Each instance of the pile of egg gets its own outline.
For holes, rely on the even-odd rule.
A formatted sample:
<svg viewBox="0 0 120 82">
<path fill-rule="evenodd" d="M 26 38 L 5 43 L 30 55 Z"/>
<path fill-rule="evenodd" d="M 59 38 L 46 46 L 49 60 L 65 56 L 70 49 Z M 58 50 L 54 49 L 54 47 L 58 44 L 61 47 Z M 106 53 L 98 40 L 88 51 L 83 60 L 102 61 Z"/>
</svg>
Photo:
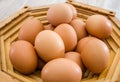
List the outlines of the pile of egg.
<svg viewBox="0 0 120 82">
<path fill-rule="evenodd" d="M 35 18 L 29 19 L 28 20 L 24 22 L 19 31 L 18 36 L 18 40 L 12 43 L 11 45 L 9 57 L 14 68 L 21 73 L 25 74 L 29 74 L 33 73 L 37 70 L 41 70 L 41 74 L 40 74 L 43 81 L 44 82 L 80 82 L 82 78 L 82 76 L 86 70 L 87 69 L 96 74 L 101 73 L 108 66 L 109 58 L 110 54 L 107 45 L 101 40 L 107 38 L 111 35 L 112 31 L 112 25 L 110 21 L 105 17 L 101 15 L 93 15 L 88 17 L 86 21 L 80 20 L 77 16 L 77 11 L 75 7 L 70 4 L 66 3 L 57 3 L 59 4 L 55 4 L 48 9 L 47 15 L 47 19 L 50 24 L 46 26 L 41 23 L 41 21 Z"/>
</svg>

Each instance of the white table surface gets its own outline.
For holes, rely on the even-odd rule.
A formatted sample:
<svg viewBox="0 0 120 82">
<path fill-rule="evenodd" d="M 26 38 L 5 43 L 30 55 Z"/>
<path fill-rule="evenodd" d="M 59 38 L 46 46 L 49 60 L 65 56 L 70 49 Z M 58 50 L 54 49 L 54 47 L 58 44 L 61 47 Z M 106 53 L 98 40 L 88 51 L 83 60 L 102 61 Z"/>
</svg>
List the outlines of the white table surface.
<svg viewBox="0 0 120 82">
<path fill-rule="evenodd" d="M 28 6 L 32 7 L 36 6 L 40 6 L 50 4 L 64 2 L 67 0 L 0 0 L 0 21 L 2 21 L 6 19 L 8 17 L 13 14 L 20 9 L 27 5 Z M 80 2 L 91 5 L 96 6 L 107 9 L 111 10 L 115 12 L 116 12 L 116 16 L 120 21 L 120 0 L 75 0 L 73 1 Z"/>
</svg>

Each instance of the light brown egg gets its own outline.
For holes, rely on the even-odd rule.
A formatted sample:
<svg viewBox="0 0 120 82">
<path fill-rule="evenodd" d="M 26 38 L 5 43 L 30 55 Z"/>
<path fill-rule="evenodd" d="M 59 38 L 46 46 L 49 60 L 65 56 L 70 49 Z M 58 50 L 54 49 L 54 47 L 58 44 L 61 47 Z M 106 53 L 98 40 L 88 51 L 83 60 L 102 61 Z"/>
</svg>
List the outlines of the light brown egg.
<svg viewBox="0 0 120 82">
<path fill-rule="evenodd" d="M 69 59 L 73 61 L 79 65 L 84 72 L 84 67 L 81 59 L 81 55 L 77 52 L 68 52 L 65 54 L 65 58 Z"/>
<path fill-rule="evenodd" d="M 81 53 L 82 50 L 87 43 L 88 41 L 89 43 L 89 40 L 93 37 L 88 37 L 90 36 L 83 38 L 80 40 L 78 42 L 76 50 L 77 52 Z"/>
<path fill-rule="evenodd" d="M 56 4 L 50 7 L 47 13 L 47 18 L 49 22 L 50 23 L 55 26 L 56 26 L 63 23 L 68 23 L 72 20 L 73 16 L 73 13 L 71 8 L 65 3 L 60 3 Z"/>
<path fill-rule="evenodd" d="M 43 68 L 41 72 L 41 77 L 43 81 L 44 82 L 80 82 L 82 77 L 82 72 L 79 66 L 74 62 L 68 59 L 62 58 L 58 58 L 56 59 L 55 59 L 47 63 Z"/>
<path fill-rule="evenodd" d="M 75 7 L 73 5 L 69 4 L 67 5 L 72 9 L 73 15 L 73 19 L 77 18 L 77 11 Z"/>
<path fill-rule="evenodd" d="M 9 56 L 12 64 L 15 69 L 20 72 L 24 74 L 29 74 L 34 72 L 37 67 L 38 63 L 38 59 L 33 46 L 32 44 L 28 42 L 23 40 L 18 40 L 20 41 L 17 41 L 13 43 L 12 44 L 10 49 L 10 53 Z"/>
<path fill-rule="evenodd" d="M 87 36 L 87 33 L 85 28 L 86 24 L 82 21 L 79 19 L 74 19 L 70 22 L 70 26 L 71 24 L 75 30 L 77 34 L 78 40 L 79 40 Z"/>
<path fill-rule="evenodd" d="M 29 19 L 23 23 L 22 28 L 21 26 L 18 36 L 19 41 L 20 40 L 24 40 L 28 41 L 34 45 L 35 38 L 38 33 L 43 30 L 43 26 L 41 22 L 39 22 L 41 21 L 35 18 L 31 18 L 33 19 Z"/>
<path fill-rule="evenodd" d="M 93 15 L 89 17 L 88 18 L 86 21 L 86 29 L 88 33 L 92 35 L 101 39 L 102 39 L 106 38 L 110 36 L 112 32 L 112 25 L 110 21 L 105 17 L 101 15 Z"/>
<path fill-rule="evenodd" d="M 89 41 L 84 47 L 81 52 L 81 57 L 84 64 L 88 69 L 94 73 L 100 73 L 106 68 L 108 64 L 109 58 L 110 55 L 109 50 L 106 44 L 102 41 L 98 39 L 93 37 L 93 39 L 92 37 Z"/>
<path fill-rule="evenodd" d="M 75 46 L 76 48 L 77 42 L 77 36 L 75 31 L 72 26 L 71 26 L 68 24 L 61 24 L 59 25 L 53 30 L 59 34 L 64 42 L 65 47 L 65 51 L 69 51 L 74 50 Z"/>
<path fill-rule="evenodd" d="M 65 53 L 65 48 L 64 43 L 60 36 L 55 32 L 50 30 L 43 30 L 45 31 L 41 31 L 37 36 L 35 40 L 35 48 L 40 58 L 44 60 L 46 62 L 47 62 L 53 59 L 57 58 L 64 57 Z"/>
</svg>

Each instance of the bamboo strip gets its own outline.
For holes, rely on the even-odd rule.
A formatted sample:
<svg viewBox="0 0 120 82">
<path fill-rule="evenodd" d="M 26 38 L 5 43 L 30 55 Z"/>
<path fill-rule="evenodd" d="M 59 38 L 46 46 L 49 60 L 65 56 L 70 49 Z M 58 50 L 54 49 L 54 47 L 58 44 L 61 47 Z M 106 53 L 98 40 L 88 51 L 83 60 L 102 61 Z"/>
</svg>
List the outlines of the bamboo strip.
<svg viewBox="0 0 120 82">
<path fill-rule="evenodd" d="M 96 14 L 95 12 L 91 11 L 87 11 L 84 9 L 82 9 L 78 7 L 76 7 L 77 11 L 78 12 L 79 12 L 86 15 L 90 16 Z"/>
<path fill-rule="evenodd" d="M 7 32 L 8 31 L 13 27 L 23 20 L 24 19 L 30 14 L 26 13 L 22 15 L 19 17 L 20 18 L 13 21 L 8 25 L 0 30 L 0 36 Z"/>
<path fill-rule="evenodd" d="M 36 82 L 43 82 L 41 78 L 36 76 L 37 75 L 31 75 L 29 76 L 36 80 Z"/>
<path fill-rule="evenodd" d="M 9 70 L 13 71 L 13 67 L 10 60 L 9 56 L 10 44 L 10 38 L 8 38 L 5 42 L 5 49 L 6 55 L 5 53 L 6 60 L 7 70 Z"/>
<path fill-rule="evenodd" d="M 16 33 L 10 37 L 10 41 L 12 44 L 12 42 L 17 40 L 18 38 L 18 32 Z"/>
<path fill-rule="evenodd" d="M 111 81 L 113 82 L 117 81 L 118 78 L 120 78 L 120 59 L 119 57 L 119 61 L 116 68 L 115 67 L 115 72 L 114 73 Z M 118 55 L 120 55 L 120 50 L 119 48 Z"/>
<path fill-rule="evenodd" d="M 1 37 L 0 41 L 1 45 L 1 66 L 3 71 L 7 71 L 6 63 L 5 58 L 5 51 L 4 38 L 3 40 L 4 36 L 1 36 L 0 39 Z"/>
<path fill-rule="evenodd" d="M 20 22 L 18 23 L 20 24 L 17 24 L 13 27 L 15 28 L 10 29 L 4 36 L 4 40 L 11 36 L 13 35 L 11 34 L 13 34 L 18 31 L 19 31 L 20 28 L 26 20 L 33 18 L 31 17 L 27 17 L 27 18 Z"/>
<path fill-rule="evenodd" d="M 107 80 L 111 79 L 115 71 L 115 69 L 117 65 L 120 58 L 119 52 L 120 54 L 120 49 L 118 49 L 114 59 L 112 64 L 105 79 L 106 80 Z"/>
<path fill-rule="evenodd" d="M 20 82 L 20 81 L 16 79 L 11 76 L 10 76 L 4 72 L 0 71 L 0 82 Z"/>
<path fill-rule="evenodd" d="M 36 82 L 32 80 L 29 80 L 28 78 L 21 76 L 23 75 L 17 74 L 16 73 L 11 71 L 12 70 L 8 70 L 8 72 L 7 73 L 11 75 L 15 78 L 16 78 L 21 81 L 24 82 Z"/>
<path fill-rule="evenodd" d="M 7 39 L 20 29 L 20 25 L 19 27 L 13 27 L 15 28 L 8 31 L 10 32 L 7 32 L 4 36 L 4 40 L 6 40 Z"/>
<path fill-rule="evenodd" d="M 116 17 L 108 16 L 112 22 L 116 25 L 116 26 L 120 31 L 120 19 L 119 21 Z"/>
<path fill-rule="evenodd" d="M 77 17 L 84 19 L 87 19 L 88 17 L 89 16 L 79 13 L 78 12 Z"/>
<path fill-rule="evenodd" d="M 84 23 L 86 20 L 87 19 L 80 18 L 78 16 L 78 19 L 82 20 Z"/>
<path fill-rule="evenodd" d="M 113 22 L 111 22 L 113 26 L 113 31 L 117 33 L 116 34 L 120 37 L 120 32 L 119 34 L 120 30 Z"/>
<path fill-rule="evenodd" d="M 33 16 L 39 16 L 46 15 L 47 11 L 41 11 L 43 12 L 40 11 L 38 12 L 33 12 L 28 15 Z"/>
<path fill-rule="evenodd" d="M 83 80 L 85 81 L 82 80 L 81 82 L 109 82 L 111 81 L 106 81 L 103 79 L 96 80 L 92 79 L 88 79 L 90 80 Z"/>
<path fill-rule="evenodd" d="M 40 17 L 35 17 L 40 20 L 42 21 L 40 22 L 47 21 L 48 21 L 46 16 L 38 16 Z"/>
<path fill-rule="evenodd" d="M 100 8 L 98 7 L 92 6 L 78 2 L 71 2 L 71 4 L 75 6 L 86 10 L 91 11 L 105 15 L 115 16 L 115 12 L 109 11 L 105 9 Z"/>
<path fill-rule="evenodd" d="M 33 12 L 46 11 L 48 10 L 50 6 L 53 6 L 51 5 L 44 5 L 46 6 L 34 7 L 30 8 L 28 11 L 33 13 Z"/>
<path fill-rule="evenodd" d="M 14 73 L 15 73 L 20 76 L 22 76 L 30 81 L 35 82 L 36 82 L 35 79 L 31 78 L 27 75 L 22 74 L 19 72 L 15 70 L 14 69 Z M 18 76 L 17 78 L 19 78 Z M 22 80 L 22 79 L 21 78 L 21 80 Z"/>
<path fill-rule="evenodd" d="M 47 20 L 43 20 L 45 21 L 41 21 L 44 25 L 48 25 L 49 24 Z"/>
<path fill-rule="evenodd" d="M 114 51 L 115 52 L 117 52 L 118 47 L 119 47 L 114 41 L 111 37 L 107 38 L 106 40 Z"/>
<path fill-rule="evenodd" d="M 111 34 L 111 36 L 118 46 L 120 47 L 120 37 L 115 33 L 117 32 L 112 31 L 115 32 Z"/>
<path fill-rule="evenodd" d="M 117 81 L 120 82 L 120 78 L 118 78 Z M 120 74 L 117 76 L 120 77 Z"/>
</svg>

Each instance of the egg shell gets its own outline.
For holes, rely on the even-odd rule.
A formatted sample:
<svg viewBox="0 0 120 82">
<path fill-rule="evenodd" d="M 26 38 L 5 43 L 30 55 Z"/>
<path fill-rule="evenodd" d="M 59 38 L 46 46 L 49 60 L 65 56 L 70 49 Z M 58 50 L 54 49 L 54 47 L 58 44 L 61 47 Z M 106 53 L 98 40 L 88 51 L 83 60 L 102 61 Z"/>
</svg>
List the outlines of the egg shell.
<svg viewBox="0 0 120 82">
<path fill-rule="evenodd" d="M 75 7 L 73 5 L 69 4 L 68 5 L 72 10 L 73 16 L 72 20 L 73 19 L 77 18 L 77 11 Z"/>
<path fill-rule="evenodd" d="M 56 26 L 63 23 L 68 23 L 72 20 L 73 16 L 73 13 L 71 8 L 65 3 L 59 3 L 57 4 L 56 4 L 52 6 L 48 9 L 47 16 L 48 22 L 55 26 Z"/>
<path fill-rule="evenodd" d="M 77 34 L 78 40 L 79 40 L 87 36 L 88 35 L 86 31 L 86 27 L 85 29 L 86 24 L 84 22 L 77 18 L 78 19 L 74 19 L 70 22 L 70 26 L 71 24 L 72 26 L 75 30 Z"/>
<path fill-rule="evenodd" d="M 41 31 L 37 36 L 35 40 L 35 48 L 40 58 L 42 59 L 46 62 L 47 62 L 53 59 L 61 57 L 64 57 L 65 53 L 65 48 L 64 43 L 60 36 L 55 32 L 50 30 L 43 30 L 45 31 Z"/>
<path fill-rule="evenodd" d="M 87 44 L 86 44 L 82 50 L 81 55 L 82 60 L 84 64 L 88 69 L 94 73 L 101 73 L 104 69 L 105 71 L 105 67 L 106 68 L 108 64 L 109 58 L 110 55 L 109 50 L 106 44 L 102 41 L 96 38 L 91 38 Z"/>
<path fill-rule="evenodd" d="M 57 26 L 54 30 L 54 31 L 58 33 L 64 42 L 65 47 L 65 51 L 69 51 L 74 50 L 77 44 L 77 36 L 75 31 L 71 25 L 67 24 L 61 24 Z"/>
<path fill-rule="evenodd" d="M 82 77 L 82 72 L 79 66 L 74 62 L 68 59 L 62 58 L 58 58 L 56 59 L 55 59 L 47 63 L 43 68 L 41 72 L 41 77 L 43 81 L 44 82 L 80 82 Z"/>
<path fill-rule="evenodd" d="M 20 72 L 24 74 L 28 74 L 32 73 L 36 70 L 38 63 L 38 59 L 33 46 L 32 44 L 28 42 L 23 40 L 18 40 L 20 41 L 17 41 L 13 43 L 12 44 L 10 49 L 10 53 L 9 56 L 12 64 L 15 69 Z"/>
<path fill-rule="evenodd" d="M 43 25 L 40 20 L 39 20 L 35 18 L 31 18 L 31 19 L 26 20 L 21 27 L 18 35 L 18 39 L 20 40 L 24 40 L 28 41 L 34 45 L 35 38 L 38 33 L 43 30 Z"/>
<path fill-rule="evenodd" d="M 84 67 L 81 59 L 81 54 L 77 52 L 71 52 L 73 51 L 69 52 L 66 52 L 65 57 L 66 58 L 71 60 L 78 64 L 83 71 L 84 71 Z"/>
<path fill-rule="evenodd" d="M 83 38 L 78 41 L 76 49 L 77 52 L 81 53 L 82 50 L 87 43 L 88 42 L 90 42 L 88 41 L 94 37 L 87 36 L 89 37 L 87 37 Z"/>
<path fill-rule="evenodd" d="M 86 21 L 86 29 L 88 33 L 98 38 L 102 39 L 106 38 L 110 36 L 112 32 L 112 24 L 111 23 L 105 16 L 101 15 L 92 15 L 91 17 L 90 15 Z"/>
</svg>

